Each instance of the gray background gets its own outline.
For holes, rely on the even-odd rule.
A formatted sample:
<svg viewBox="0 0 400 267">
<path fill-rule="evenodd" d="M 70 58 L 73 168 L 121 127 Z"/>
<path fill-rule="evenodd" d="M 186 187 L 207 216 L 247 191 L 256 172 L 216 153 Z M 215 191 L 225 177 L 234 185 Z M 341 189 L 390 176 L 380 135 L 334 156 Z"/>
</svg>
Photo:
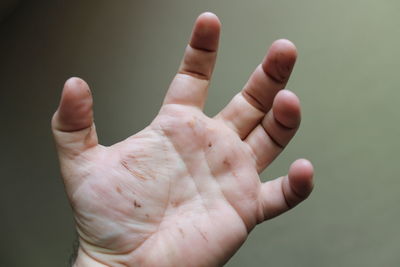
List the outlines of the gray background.
<svg viewBox="0 0 400 267">
<path fill-rule="evenodd" d="M 306 157 L 314 163 L 316 171 L 316 188 L 310 199 L 288 213 L 257 227 L 244 245 L 227 265 L 233 266 L 399 266 L 400 217 L 398 204 L 400 200 L 399 127 L 400 69 L 399 1 L 337 0 L 332 1 L 288 0 L 241 1 L 237 0 L 201 1 L 66 0 L 22 1 L 1 0 L 0 11 L 0 233 L 0 266 L 66 266 L 74 238 L 73 222 L 60 177 L 50 130 L 50 118 L 57 106 L 63 82 L 70 76 L 80 76 L 90 83 L 95 100 L 95 117 L 101 144 L 110 145 L 145 127 L 157 112 L 167 87 L 177 68 L 196 16 L 205 10 L 216 12 L 223 24 L 219 57 L 206 108 L 206 114 L 215 115 L 242 86 L 273 40 L 284 37 L 293 41 L 299 49 L 299 59 L 288 87 L 300 97 L 303 107 L 303 122 L 299 133 L 284 153 L 263 175 L 264 180 L 286 173 L 290 163 L 298 157 Z"/>
</svg>

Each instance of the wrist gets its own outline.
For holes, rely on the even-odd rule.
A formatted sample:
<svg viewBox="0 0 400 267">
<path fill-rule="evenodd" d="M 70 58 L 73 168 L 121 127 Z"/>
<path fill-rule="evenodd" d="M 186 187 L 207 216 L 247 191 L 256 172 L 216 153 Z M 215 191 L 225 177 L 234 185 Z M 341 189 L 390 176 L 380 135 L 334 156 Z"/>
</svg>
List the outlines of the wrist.
<svg viewBox="0 0 400 267">
<path fill-rule="evenodd" d="M 73 265 L 73 267 L 107 267 L 107 265 L 105 265 L 96 260 L 91 257 L 80 247 L 78 251 L 78 254 L 76 260 Z"/>
</svg>

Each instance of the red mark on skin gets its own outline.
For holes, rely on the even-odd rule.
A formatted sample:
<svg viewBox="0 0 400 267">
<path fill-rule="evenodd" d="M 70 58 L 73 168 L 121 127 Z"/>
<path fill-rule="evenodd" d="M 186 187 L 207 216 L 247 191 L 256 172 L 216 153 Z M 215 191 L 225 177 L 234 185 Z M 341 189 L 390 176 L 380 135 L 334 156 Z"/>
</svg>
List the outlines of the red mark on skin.
<svg viewBox="0 0 400 267">
<path fill-rule="evenodd" d="M 238 177 L 237 173 L 233 170 L 231 162 L 226 159 L 225 160 L 224 158 L 223 163 L 226 167 L 230 169 L 231 172 L 234 177 Z"/>
<path fill-rule="evenodd" d="M 200 233 L 203 238 L 207 243 L 208 241 L 208 240 L 206 236 L 203 232 L 200 231 Z"/>
<path fill-rule="evenodd" d="M 134 201 L 134 206 L 137 208 L 141 208 L 142 207 L 140 203 L 138 203 L 135 199 Z"/>
<path fill-rule="evenodd" d="M 207 243 L 208 241 L 208 239 L 205 233 L 204 233 L 195 225 L 193 226 L 197 229 L 195 230 L 199 230 L 198 231 L 202 237 Z"/>
<path fill-rule="evenodd" d="M 131 168 L 130 167 L 128 163 L 124 160 L 122 160 L 121 163 L 121 165 L 133 175 L 133 176 L 143 180 L 148 180 L 144 175 L 138 172 Z"/>
<path fill-rule="evenodd" d="M 183 239 L 185 236 L 184 232 L 182 228 L 178 228 L 180 233 L 182 236 Z"/>
<path fill-rule="evenodd" d="M 93 126 L 93 124 L 90 128 L 89 132 L 86 136 L 84 140 L 84 142 L 86 146 L 90 146 L 92 144 L 93 140 L 92 136 L 93 136 L 95 130 Z"/>
<path fill-rule="evenodd" d="M 180 203 L 177 201 L 171 201 L 171 203 L 172 207 L 176 207 L 179 206 Z"/>
<path fill-rule="evenodd" d="M 231 166 L 231 163 L 226 159 L 224 159 L 223 164 L 229 167 Z"/>
<path fill-rule="evenodd" d="M 194 128 L 195 124 L 195 123 L 194 119 L 193 119 L 189 121 L 188 124 L 190 128 Z"/>
</svg>

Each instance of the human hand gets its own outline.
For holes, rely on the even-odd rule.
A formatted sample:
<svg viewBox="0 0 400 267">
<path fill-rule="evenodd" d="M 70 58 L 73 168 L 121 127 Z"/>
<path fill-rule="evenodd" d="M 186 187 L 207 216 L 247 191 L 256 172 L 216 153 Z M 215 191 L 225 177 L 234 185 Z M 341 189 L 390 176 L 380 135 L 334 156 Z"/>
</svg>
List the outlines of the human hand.
<svg viewBox="0 0 400 267">
<path fill-rule="evenodd" d="M 313 169 L 311 163 L 303 159 L 295 161 L 290 168 L 288 175 L 264 183 L 260 182 L 259 173 L 269 165 L 293 137 L 300 123 L 300 104 L 298 98 L 289 90 L 282 90 L 285 86 L 295 62 L 297 49 L 287 39 L 274 42 L 262 63 L 258 66 L 244 87 L 220 113 L 213 118 L 209 118 L 202 112 L 209 82 L 216 58 L 220 27 L 220 22 L 214 14 L 204 12 L 196 21 L 191 38 L 178 72 L 171 84 L 159 113 L 150 125 L 143 130 L 121 142 L 109 147 L 99 145 L 93 121 L 92 99 L 89 87 L 82 79 L 70 78 L 64 86 L 59 107 L 52 119 L 52 126 L 67 194 L 74 213 L 80 245 L 76 266 L 220 266 L 230 258 L 245 240 L 249 232 L 258 224 L 282 213 L 296 205 L 309 195 L 313 186 Z"/>
</svg>

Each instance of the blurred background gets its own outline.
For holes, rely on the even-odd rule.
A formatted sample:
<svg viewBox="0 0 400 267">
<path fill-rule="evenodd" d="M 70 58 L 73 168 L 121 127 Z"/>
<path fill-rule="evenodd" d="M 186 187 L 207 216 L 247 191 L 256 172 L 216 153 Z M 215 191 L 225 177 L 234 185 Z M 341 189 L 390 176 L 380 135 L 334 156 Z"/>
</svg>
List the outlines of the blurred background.
<svg viewBox="0 0 400 267">
<path fill-rule="evenodd" d="M 96 124 L 101 144 L 110 145 L 121 140 L 145 127 L 157 113 L 165 92 L 178 66 L 195 18 L 203 11 L 212 11 L 220 17 L 223 25 L 219 56 L 205 112 L 212 117 L 239 91 L 274 39 L 283 38 L 291 39 L 298 47 L 299 58 L 288 87 L 301 98 L 303 109 L 303 122 L 300 131 L 286 150 L 263 175 L 264 181 L 286 173 L 291 162 L 304 156 L 313 162 L 316 170 L 316 185 L 313 195 L 297 208 L 256 228 L 240 250 L 227 265 L 231 267 L 248 266 L 400 266 L 400 207 L 400 153 L 399 127 L 400 69 L 399 1 L 348 0 L 316 1 L 263 0 L 241 1 L 237 0 L 201 1 L 171 0 L 167 1 L 101 0 L 48 0 L 34 1 L 0 0 L 0 230 L 0 266 L 67 266 L 75 236 L 71 212 L 64 192 L 50 130 L 50 119 L 57 106 L 64 81 L 71 76 L 83 77 L 90 85 L 94 95 Z"/>
</svg>

